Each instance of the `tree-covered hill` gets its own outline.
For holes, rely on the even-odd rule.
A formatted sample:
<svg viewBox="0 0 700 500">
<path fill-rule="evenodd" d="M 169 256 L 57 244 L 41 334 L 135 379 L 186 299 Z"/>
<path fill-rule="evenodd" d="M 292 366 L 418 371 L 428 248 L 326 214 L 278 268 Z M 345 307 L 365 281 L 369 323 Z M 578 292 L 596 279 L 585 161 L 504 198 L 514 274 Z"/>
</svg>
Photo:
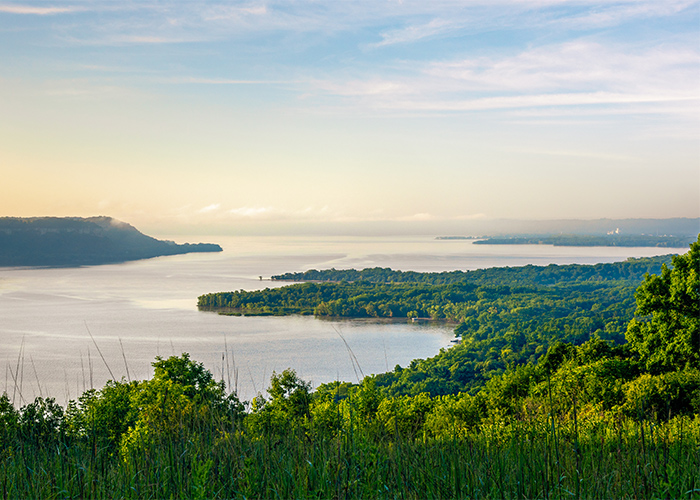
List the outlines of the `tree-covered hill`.
<svg viewBox="0 0 700 500">
<path fill-rule="evenodd" d="M 24 218 L 4 217 L 0 219 L 0 266 L 69 266 L 92 265 L 119 262 L 195 252 L 222 252 L 221 246 L 214 244 L 177 244 L 171 241 L 159 240 L 143 234 L 131 225 L 109 217 L 96 217 L 86 218 L 70 217 L 64 218 L 48 217 Z"/>
<path fill-rule="evenodd" d="M 436 273 L 403 272 L 382 268 L 358 270 L 328 270 L 282 275 L 278 279 L 315 281 L 250 292 L 240 291 L 208 294 L 198 297 L 199 309 L 216 311 L 222 314 L 255 315 L 314 314 L 319 317 L 378 318 L 404 319 L 421 318 L 453 322 L 461 342 L 430 359 L 413 361 L 410 366 L 377 376 L 377 383 L 395 395 L 425 393 L 440 395 L 479 390 L 489 379 L 504 372 L 507 368 L 535 362 L 556 342 L 567 342 L 578 346 L 595 337 L 619 345 L 624 343 L 627 324 L 635 316 L 635 288 L 645 275 L 662 273 L 663 265 L 671 263 L 671 255 L 598 265 L 531 266 Z"/>
</svg>

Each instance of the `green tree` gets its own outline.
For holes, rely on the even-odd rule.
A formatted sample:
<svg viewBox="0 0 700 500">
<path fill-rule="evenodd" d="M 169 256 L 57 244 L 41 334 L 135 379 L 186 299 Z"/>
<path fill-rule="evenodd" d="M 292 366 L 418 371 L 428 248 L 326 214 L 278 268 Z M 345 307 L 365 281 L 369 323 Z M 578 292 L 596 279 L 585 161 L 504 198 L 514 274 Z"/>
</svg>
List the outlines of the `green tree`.
<svg viewBox="0 0 700 500">
<path fill-rule="evenodd" d="M 0 447 L 4 448 L 6 444 L 11 438 L 15 436 L 17 429 L 19 414 L 12 404 L 6 392 L 0 396 Z"/>
<path fill-rule="evenodd" d="M 27 441 L 37 444 L 41 444 L 45 445 L 54 443 L 61 435 L 64 412 L 62 407 L 55 402 L 54 398 L 47 398 L 37 397 L 34 401 L 21 408 L 19 414 L 18 423 L 19 431 Z"/>
<path fill-rule="evenodd" d="M 232 422 L 240 418 L 243 412 L 243 407 L 235 393 L 227 395 L 223 381 L 215 381 L 212 373 L 205 368 L 202 363 L 191 360 L 188 353 L 184 353 L 180 356 L 172 356 L 167 359 L 156 357 L 156 361 L 151 364 L 154 368 L 154 375 L 153 379 L 142 384 L 142 388 L 137 396 L 139 408 L 156 407 L 164 408 L 168 399 L 180 398 L 183 406 L 190 406 L 200 416 L 213 413 L 219 418 L 224 418 Z"/>
<path fill-rule="evenodd" d="M 310 383 L 304 381 L 299 378 L 294 370 L 290 369 L 286 369 L 279 375 L 273 372 L 270 388 L 267 388 L 271 398 L 270 404 L 274 406 L 278 406 L 291 418 L 295 418 L 308 417 L 309 413 L 310 397 L 311 388 Z"/>
<path fill-rule="evenodd" d="M 635 294 L 637 305 L 636 317 L 629 324 L 626 337 L 632 349 L 638 353 L 641 361 L 650 373 L 660 373 L 682 369 L 687 367 L 700 368 L 700 235 L 697 241 L 690 245 L 690 251 L 683 255 L 674 257 L 672 270 L 664 265 L 660 276 L 647 274 Z"/>
<path fill-rule="evenodd" d="M 111 449 L 116 449 L 122 437 L 135 423 L 138 416 L 138 409 L 132 400 L 142 389 L 143 383 L 138 382 L 114 381 L 110 380 L 98 391 L 92 389 L 85 392 L 79 397 L 78 401 L 70 401 L 66 410 L 65 421 L 68 434 L 76 438 L 95 438 L 100 440 L 100 446 L 105 445 Z"/>
<path fill-rule="evenodd" d="M 308 421 L 311 415 L 311 384 L 300 379 L 294 370 L 286 369 L 280 374 L 273 372 L 268 390 L 270 399 L 266 400 L 261 394 L 252 400 L 252 412 L 247 418 L 248 424 L 254 433 L 281 436 L 299 427 L 303 427 Z"/>
</svg>

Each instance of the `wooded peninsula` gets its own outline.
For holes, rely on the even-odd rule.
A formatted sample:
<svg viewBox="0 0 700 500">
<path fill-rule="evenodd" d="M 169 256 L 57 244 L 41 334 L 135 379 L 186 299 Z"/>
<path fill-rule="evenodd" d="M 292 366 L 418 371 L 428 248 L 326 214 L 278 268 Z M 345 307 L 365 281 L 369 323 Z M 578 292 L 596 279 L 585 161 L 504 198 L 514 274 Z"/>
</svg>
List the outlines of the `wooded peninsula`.
<svg viewBox="0 0 700 500">
<path fill-rule="evenodd" d="M 428 360 L 416 361 L 409 368 L 377 376 L 377 382 L 393 394 L 425 392 L 433 396 L 478 390 L 484 383 L 512 366 L 534 363 L 554 344 L 560 342 L 580 345 L 593 338 L 618 346 L 624 344 L 627 325 L 635 313 L 635 289 L 646 274 L 658 275 L 672 260 L 671 255 L 606 264 L 530 266 L 433 273 L 403 272 L 386 268 L 310 271 L 273 276 L 273 280 L 304 281 L 309 282 L 251 292 L 239 291 L 203 295 L 198 298 L 198 308 L 231 315 L 266 315 L 313 314 L 318 317 L 411 319 L 420 318 L 453 322 L 460 344 Z"/>
</svg>

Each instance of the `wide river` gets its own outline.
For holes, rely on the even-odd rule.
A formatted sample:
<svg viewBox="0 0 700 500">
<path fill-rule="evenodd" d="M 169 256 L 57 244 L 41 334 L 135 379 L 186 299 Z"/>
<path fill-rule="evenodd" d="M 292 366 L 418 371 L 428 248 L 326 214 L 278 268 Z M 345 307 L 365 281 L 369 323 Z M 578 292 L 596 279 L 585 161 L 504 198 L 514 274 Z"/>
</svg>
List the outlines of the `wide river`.
<svg viewBox="0 0 700 500">
<path fill-rule="evenodd" d="M 250 237 L 172 238 L 178 242 L 210 241 L 220 243 L 225 249 L 223 253 L 173 256 L 120 264 L 77 268 L 27 269 L 0 268 L 0 363 L 4 364 L 0 391 L 6 391 L 18 407 L 40 395 L 53 397 L 63 405 L 91 387 L 99 388 L 110 378 L 144 379 L 152 376 L 151 362 L 157 357 L 188 352 L 247 401 L 266 388 L 272 373 L 290 367 L 314 386 L 334 380 L 356 381 L 364 375 L 388 371 L 398 364 L 405 366 L 413 359 L 429 357 L 450 346 L 454 326 L 439 324 L 418 324 L 361 320 L 318 320 L 311 317 L 229 317 L 196 310 L 196 298 L 203 293 L 243 289 L 252 290 L 285 284 L 268 280 L 271 275 L 310 269 L 384 267 L 401 270 L 430 271 L 463 270 L 508 266 L 612 262 L 634 257 L 686 252 L 688 248 L 676 249 L 645 248 L 521 246 L 474 246 L 470 240 L 438 240 L 428 237 L 347 238 L 335 237 Z M 350 350 L 359 363 L 359 368 L 352 364 Z"/>
</svg>

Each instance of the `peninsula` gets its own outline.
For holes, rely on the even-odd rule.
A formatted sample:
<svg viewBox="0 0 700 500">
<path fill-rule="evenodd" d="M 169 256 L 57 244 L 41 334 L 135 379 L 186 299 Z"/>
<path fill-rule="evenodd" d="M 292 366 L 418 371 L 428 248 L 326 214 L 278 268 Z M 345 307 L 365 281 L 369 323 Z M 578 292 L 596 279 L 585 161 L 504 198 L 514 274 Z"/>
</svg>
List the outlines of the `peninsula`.
<svg viewBox="0 0 700 500">
<path fill-rule="evenodd" d="M 177 244 L 171 241 L 161 240 L 145 235 L 129 224 L 110 217 L 100 216 L 91 218 L 69 217 L 36 217 L 30 218 L 0 217 L 0 267 L 19 266 L 74 266 L 106 264 L 164 256 L 197 252 L 219 252 L 223 249 L 217 244 L 202 243 L 192 244 Z"/>
</svg>

